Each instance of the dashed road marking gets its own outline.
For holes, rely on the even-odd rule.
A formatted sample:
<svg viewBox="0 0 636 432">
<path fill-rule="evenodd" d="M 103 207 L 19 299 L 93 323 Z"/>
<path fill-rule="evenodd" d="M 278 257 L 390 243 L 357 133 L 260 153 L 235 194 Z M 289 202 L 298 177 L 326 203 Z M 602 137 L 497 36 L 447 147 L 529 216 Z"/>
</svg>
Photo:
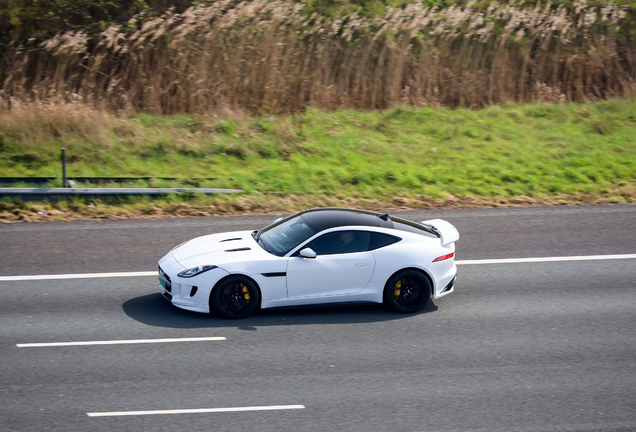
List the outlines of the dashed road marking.
<svg viewBox="0 0 636 432">
<path fill-rule="evenodd" d="M 621 255 L 603 255 L 581 256 L 546 257 L 526 258 L 493 259 L 471 260 L 459 260 L 455 261 L 455 265 L 473 265 L 496 264 L 534 263 L 547 262 L 585 261 L 606 260 L 631 259 L 636 259 L 636 254 L 623 254 Z"/>
<path fill-rule="evenodd" d="M 185 414 L 206 413 L 241 412 L 248 411 L 290 410 L 295 409 L 304 409 L 305 405 L 279 405 L 275 406 L 261 406 L 241 407 L 219 408 L 189 409 L 162 410 L 140 411 L 101 412 L 87 413 L 88 417 L 128 416 L 155 415 Z"/>
<path fill-rule="evenodd" d="M 15 344 L 20 348 L 51 347 L 78 346 L 105 345 L 132 344 L 168 343 L 181 342 L 192 342 L 215 341 L 227 340 L 225 337 L 195 337 L 191 338 L 180 338 L 158 339 L 147 339 L 125 340 L 94 341 L 72 342 L 35 343 Z"/>
<path fill-rule="evenodd" d="M 18 281 L 41 280 L 75 279 L 92 278 L 105 278 L 128 277 L 155 276 L 159 273 L 156 271 L 148 271 L 144 272 L 124 272 L 102 273 L 67 274 L 47 275 L 36 275 L 14 276 L 0 276 L 0 281 Z"/>
</svg>

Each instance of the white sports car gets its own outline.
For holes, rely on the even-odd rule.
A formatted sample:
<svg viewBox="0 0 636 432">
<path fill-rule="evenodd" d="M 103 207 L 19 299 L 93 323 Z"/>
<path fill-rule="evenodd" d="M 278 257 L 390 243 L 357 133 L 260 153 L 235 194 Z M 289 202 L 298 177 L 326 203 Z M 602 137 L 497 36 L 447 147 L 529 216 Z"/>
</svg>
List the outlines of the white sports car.
<svg viewBox="0 0 636 432">
<path fill-rule="evenodd" d="M 425 221 L 420 224 L 383 214 L 360 210 L 337 208 L 320 208 L 303 211 L 281 219 L 260 230 L 207 235 L 193 239 L 174 248 L 159 261 L 159 288 L 164 297 L 179 308 L 205 313 L 213 311 L 226 318 L 245 318 L 259 308 L 351 303 L 385 303 L 398 312 L 411 313 L 422 309 L 432 296 L 436 299 L 453 292 L 457 270 L 454 261 L 455 242 L 460 238 L 453 224 L 440 219 Z"/>
</svg>

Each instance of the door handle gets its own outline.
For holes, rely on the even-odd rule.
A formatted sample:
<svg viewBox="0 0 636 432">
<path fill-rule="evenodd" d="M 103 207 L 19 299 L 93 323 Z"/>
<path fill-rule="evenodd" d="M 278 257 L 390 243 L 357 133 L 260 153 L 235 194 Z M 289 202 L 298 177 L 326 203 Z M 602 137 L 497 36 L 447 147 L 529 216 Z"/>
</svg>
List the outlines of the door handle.
<svg viewBox="0 0 636 432">
<path fill-rule="evenodd" d="M 360 267 L 367 266 L 367 263 L 356 263 L 355 266 Z"/>
</svg>

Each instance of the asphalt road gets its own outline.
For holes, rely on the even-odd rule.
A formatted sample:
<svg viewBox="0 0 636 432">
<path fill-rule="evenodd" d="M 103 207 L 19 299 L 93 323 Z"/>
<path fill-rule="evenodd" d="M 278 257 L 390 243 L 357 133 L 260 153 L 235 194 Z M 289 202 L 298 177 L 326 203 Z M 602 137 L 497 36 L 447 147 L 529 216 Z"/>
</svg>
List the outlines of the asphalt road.
<svg viewBox="0 0 636 432">
<path fill-rule="evenodd" d="M 457 431 L 503 432 L 582 431 L 636 431 L 636 259 L 460 266 L 456 293 L 430 303 L 424 312 L 409 316 L 397 315 L 379 306 L 263 311 L 246 320 L 232 321 L 181 311 L 171 306 L 156 292 L 156 277 L 147 277 L 0 282 L 0 430 L 13 431 Z M 262 227 L 276 216 L 237 217 L 0 225 L 0 276 L 155 270 L 157 259 L 176 244 L 201 234 Z M 401 216 L 417 221 L 441 216 L 456 225 L 462 236 L 457 245 L 458 260 L 636 253 L 636 206 L 605 206 L 400 212 Z M 226 337 L 220 341 L 117 345 L 18 348 L 15 344 L 56 342 L 198 337 Z M 86 413 L 264 406 L 304 405 L 296 410 L 90 417 Z"/>
</svg>

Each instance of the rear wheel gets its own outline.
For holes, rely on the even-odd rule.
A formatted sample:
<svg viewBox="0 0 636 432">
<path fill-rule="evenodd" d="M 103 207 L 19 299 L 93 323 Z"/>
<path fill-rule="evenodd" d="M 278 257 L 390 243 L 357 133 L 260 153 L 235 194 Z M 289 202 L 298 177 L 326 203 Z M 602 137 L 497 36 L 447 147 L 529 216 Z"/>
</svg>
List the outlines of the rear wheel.
<svg viewBox="0 0 636 432">
<path fill-rule="evenodd" d="M 225 318 L 232 319 L 238 319 L 247 317 L 255 311 L 260 302 L 260 293 L 255 283 L 248 278 L 241 276 L 234 276 L 221 281 L 213 291 L 211 297 L 211 305 L 218 314 Z"/>
<path fill-rule="evenodd" d="M 412 270 L 405 270 L 395 274 L 394 276 L 390 278 L 385 287 L 384 294 L 384 302 L 389 305 L 392 309 L 402 313 L 413 313 L 422 309 L 428 302 L 431 295 L 432 287 L 428 278 L 418 271 Z"/>
</svg>

